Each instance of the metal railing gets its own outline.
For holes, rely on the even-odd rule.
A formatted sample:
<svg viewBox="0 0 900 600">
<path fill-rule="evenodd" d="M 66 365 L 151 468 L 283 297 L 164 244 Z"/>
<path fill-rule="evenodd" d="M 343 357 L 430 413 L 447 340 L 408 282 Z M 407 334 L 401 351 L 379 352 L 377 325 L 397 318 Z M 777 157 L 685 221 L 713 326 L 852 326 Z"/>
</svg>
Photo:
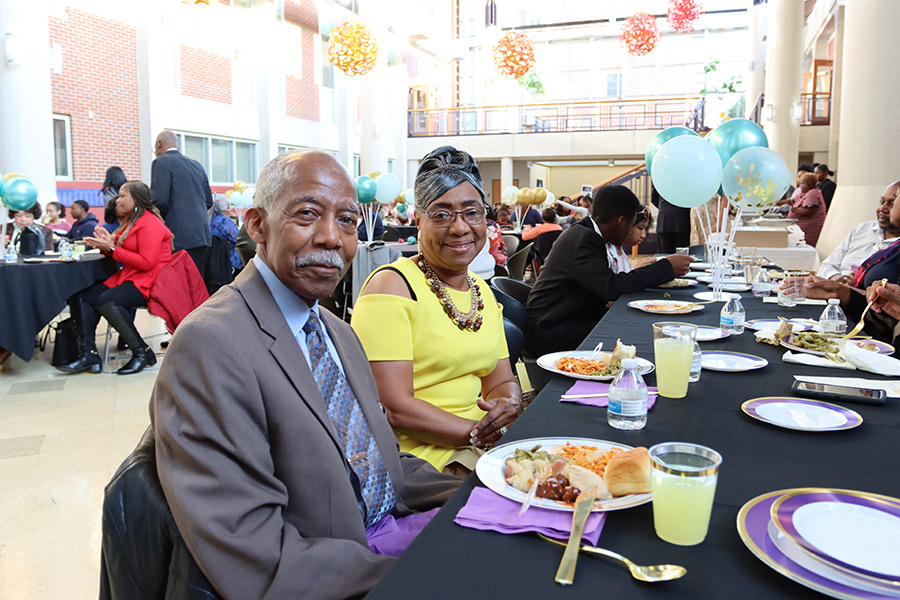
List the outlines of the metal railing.
<svg viewBox="0 0 900 600">
<path fill-rule="evenodd" d="M 558 103 L 465 107 L 434 109 L 409 109 L 408 114 L 408 137 L 452 136 L 498 134 L 609 131 L 659 129 L 685 124 L 698 130 L 703 127 L 704 103 L 701 96 L 682 96 L 588 101 Z"/>
<path fill-rule="evenodd" d="M 764 105 L 764 93 L 761 92 L 758 96 L 754 104 L 751 112 L 747 119 L 754 122 L 760 124 L 762 113 L 762 108 Z"/>
<path fill-rule="evenodd" d="M 801 126 L 816 125 L 826 125 L 830 124 L 830 116 L 832 101 L 830 92 L 805 92 L 800 95 L 801 114 L 799 116 Z M 763 107 L 765 104 L 765 98 L 764 93 L 760 93 L 750 114 L 748 119 L 761 125 Z"/>
</svg>

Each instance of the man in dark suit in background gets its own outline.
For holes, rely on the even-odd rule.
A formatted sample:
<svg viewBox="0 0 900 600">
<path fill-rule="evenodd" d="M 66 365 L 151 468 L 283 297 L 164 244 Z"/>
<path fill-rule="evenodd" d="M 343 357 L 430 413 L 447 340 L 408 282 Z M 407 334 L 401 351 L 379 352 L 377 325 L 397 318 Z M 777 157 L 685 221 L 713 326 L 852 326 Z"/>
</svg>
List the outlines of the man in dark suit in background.
<svg viewBox="0 0 900 600">
<path fill-rule="evenodd" d="M 205 278 L 205 270 L 211 243 L 208 212 L 212 205 L 213 199 L 206 173 L 200 163 L 181 154 L 177 148 L 177 140 L 173 131 L 165 130 L 158 135 L 155 145 L 157 159 L 153 161 L 151 169 L 151 186 L 155 203 L 173 234 L 174 250 L 187 250 L 201 275 Z"/>
<path fill-rule="evenodd" d="M 658 208 L 658 213 L 656 230 L 659 243 L 657 250 L 659 253 L 672 254 L 680 247 L 689 247 L 691 230 L 690 209 L 677 206 L 670 203 L 660 196 L 656 189 L 651 187 L 651 203 Z"/>
</svg>

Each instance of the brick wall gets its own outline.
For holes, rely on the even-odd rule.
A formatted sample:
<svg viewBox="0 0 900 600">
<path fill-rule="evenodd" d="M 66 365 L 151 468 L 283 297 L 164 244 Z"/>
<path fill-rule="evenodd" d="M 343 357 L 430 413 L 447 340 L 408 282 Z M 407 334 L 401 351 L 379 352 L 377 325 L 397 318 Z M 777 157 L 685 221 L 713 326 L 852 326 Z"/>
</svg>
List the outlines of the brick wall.
<svg viewBox="0 0 900 600">
<path fill-rule="evenodd" d="M 314 44 L 318 42 L 318 17 L 314 0 L 285 0 L 285 21 L 292 26 L 301 27 L 302 49 L 302 78 L 290 76 L 285 76 L 285 111 L 287 116 L 318 122 L 320 118 L 319 95 L 319 87 L 315 80 L 315 55 Z"/>
<path fill-rule="evenodd" d="M 231 59 L 198 49 L 184 46 L 180 46 L 181 94 L 202 99 L 229 104 L 232 102 L 231 85 L 232 72 Z"/>
<path fill-rule="evenodd" d="M 71 116 L 73 174 L 74 180 L 102 182 L 107 168 L 113 165 L 120 166 L 129 178 L 138 178 L 140 174 L 140 155 L 142 147 L 149 151 L 153 140 L 141 140 L 139 130 L 136 32 L 134 27 L 71 8 L 67 8 L 68 19 L 49 18 L 50 42 L 62 44 L 62 74 L 52 74 L 53 112 Z"/>
</svg>

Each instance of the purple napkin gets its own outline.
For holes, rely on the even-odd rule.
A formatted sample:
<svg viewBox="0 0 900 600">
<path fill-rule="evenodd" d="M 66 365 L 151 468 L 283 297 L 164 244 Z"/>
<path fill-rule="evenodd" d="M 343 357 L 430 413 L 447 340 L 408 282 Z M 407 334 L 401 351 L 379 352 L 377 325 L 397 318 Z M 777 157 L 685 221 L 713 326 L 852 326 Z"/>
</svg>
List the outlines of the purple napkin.
<svg viewBox="0 0 900 600">
<path fill-rule="evenodd" d="M 550 510 L 532 506 L 520 517 L 521 503 L 506 498 L 486 488 L 476 487 L 472 492 L 466 504 L 455 517 L 454 522 L 462 526 L 480 530 L 488 530 L 508 534 L 531 532 L 538 532 L 555 539 L 567 540 L 571 531 L 573 512 Z M 582 541 L 593 545 L 597 544 L 606 516 L 606 512 L 592 512 L 587 521 L 583 532 Z"/>
<path fill-rule="evenodd" d="M 593 394 L 608 393 L 610 383 L 585 380 L 580 380 L 571 387 L 564 395 Z M 560 399 L 560 402 L 573 402 L 585 405 L 599 407 L 606 407 L 608 404 L 608 397 L 602 397 L 571 399 Z M 658 394 L 657 388 L 648 386 L 648 410 L 653 407 Z"/>
</svg>

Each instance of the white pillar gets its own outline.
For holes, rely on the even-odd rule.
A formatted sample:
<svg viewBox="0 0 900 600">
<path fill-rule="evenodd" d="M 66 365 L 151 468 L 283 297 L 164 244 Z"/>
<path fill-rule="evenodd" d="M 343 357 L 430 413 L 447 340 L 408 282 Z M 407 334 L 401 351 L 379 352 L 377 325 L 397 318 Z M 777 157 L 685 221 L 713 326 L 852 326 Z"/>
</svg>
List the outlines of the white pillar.
<svg viewBox="0 0 900 600">
<path fill-rule="evenodd" d="M 56 201 L 56 179 L 52 113 L 52 102 L 49 39 L 49 0 L 30 0 L 26 2 L 8 1 L 0 2 L 0 105 L 0 173 L 16 172 L 29 179 L 36 187 L 39 194 L 38 200 L 44 207 L 48 201 Z"/>
<path fill-rule="evenodd" d="M 841 100 L 841 86 L 843 79 L 843 50 L 844 28 L 845 9 L 844 5 L 840 4 L 835 7 L 835 53 L 833 62 L 829 132 L 829 150 L 827 163 L 831 169 L 836 171 L 839 167 L 840 118 Z"/>
<path fill-rule="evenodd" d="M 389 150 L 390 122 L 389 109 L 382 85 L 378 83 L 383 80 L 379 73 L 387 74 L 387 67 L 381 51 L 378 63 L 373 70 L 362 76 L 360 99 L 361 131 L 360 174 L 364 175 L 372 171 L 387 172 L 387 162 Z"/>
<path fill-rule="evenodd" d="M 773 107 L 764 109 L 763 115 L 772 110 L 773 121 L 761 120 L 771 148 L 783 157 L 791 173 L 797 172 L 799 145 L 799 122 L 792 114 L 799 103 L 802 84 L 802 73 L 801 69 L 804 13 L 802 0 L 771 0 L 769 9 L 766 71 L 765 80 L 765 105 Z"/>
<path fill-rule="evenodd" d="M 513 184 L 513 159 L 509 157 L 502 157 L 500 166 L 501 192 Z"/>
<path fill-rule="evenodd" d="M 420 163 L 420 161 L 416 159 L 408 159 L 407 162 L 407 175 L 405 183 L 404 188 L 410 188 L 414 187 L 416 177 Z"/>
<path fill-rule="evenodd" d="M 900 3 L 893 0 L 866 0 L 845 3 L 841 87 L 839 152 L 841 167 L 835 178 L 838 186 L 817 247 L 821 255 L 826 255 L 843 239 L 851 228 L 862 221 L 873 219 L 879 197 L 888 184 L 900 178 L 900 78 L 893 75 L 900 65 L 900 36 L 895 35 L 896 23 L 900 21 Z"/>
<path fill-rule="evenodd" d="M 767 14 L 768 4 L 754 4 L 749 8 L 749 18 L 750 24 L 749 29 L 751 40 L 751 52 L 750 61 L 751 70 L 746 102 L 747 117 L 753 109 L 755 101 L 764 90 L 765 78 L 766 43 L 764 39 L 766 35 L 765 23 Z"/>
</svg>

